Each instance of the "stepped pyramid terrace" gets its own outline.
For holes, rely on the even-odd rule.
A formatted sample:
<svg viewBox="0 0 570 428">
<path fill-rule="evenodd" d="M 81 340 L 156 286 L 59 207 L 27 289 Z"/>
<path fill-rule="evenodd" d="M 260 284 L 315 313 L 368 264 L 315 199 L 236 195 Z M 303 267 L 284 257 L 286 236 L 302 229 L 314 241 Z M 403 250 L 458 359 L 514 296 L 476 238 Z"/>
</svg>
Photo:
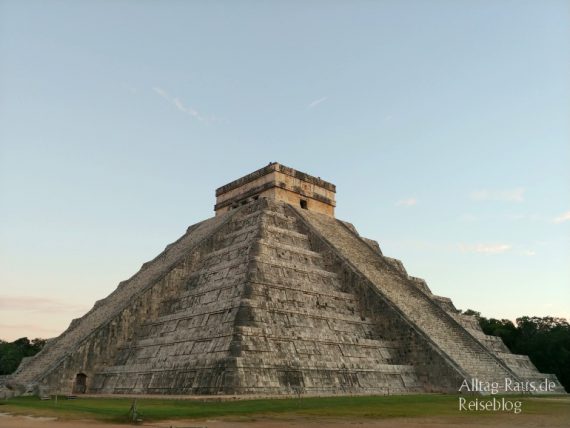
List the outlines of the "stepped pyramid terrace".
<svg viewBox="0 0 570 428">
<path fill-rule="evenodd" d="M 25 359 L 7 383 L 12 393 L 59 394 L 294 394 L 392 394 L 426 392 L 456 393 L 464 381 L 496 382 L 505 390 L 505 378 L 514 383 L 553 381 L 557 387 L 551 392 L 565 392 L 554 375 L 539 373 L 527 356 L 511 354 L 499 337 L 485 336 L 474 317 L 459 313 L 449 298 L 434 295 L 424 280 L 409 276 L 400 260 L 384 256 L 377 242 L 359 235 L 353 224 L 334 218 L 336 186 L 326 181 L 274 162 L 216 190 L 215 216 L 188 227 L 187 232 L 102 300 L 81 318 L 73 320 L 66 331 L 50 341 L 38 355 Z"/>
</svg>

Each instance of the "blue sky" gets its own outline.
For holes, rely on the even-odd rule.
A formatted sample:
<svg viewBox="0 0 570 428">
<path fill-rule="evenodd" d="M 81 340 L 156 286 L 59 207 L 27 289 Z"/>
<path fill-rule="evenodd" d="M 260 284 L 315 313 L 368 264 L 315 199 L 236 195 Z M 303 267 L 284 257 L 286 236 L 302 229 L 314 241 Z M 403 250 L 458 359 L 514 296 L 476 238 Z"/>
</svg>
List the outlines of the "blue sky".
<svg viewBox="0 0 570 428">
<path fill-rule="evenodd" d="M 337 217 L 353 222 L 362 235 L 378 240 L 385 254 L 402 260 L 410 274 L 425 278 L 435 294 L 450 296 L 459 308 L 480 310 L 485 316 L 513 319 L 522 315 L 570 316 L 570 3 L 566 1 L 244 1 L 0 1 L 0 339 L 54 336 L 106 295 L 185 231 L 187 226 L 212 216 L 215 188 L 275 160 L 337 184 Z"/>
</svg>

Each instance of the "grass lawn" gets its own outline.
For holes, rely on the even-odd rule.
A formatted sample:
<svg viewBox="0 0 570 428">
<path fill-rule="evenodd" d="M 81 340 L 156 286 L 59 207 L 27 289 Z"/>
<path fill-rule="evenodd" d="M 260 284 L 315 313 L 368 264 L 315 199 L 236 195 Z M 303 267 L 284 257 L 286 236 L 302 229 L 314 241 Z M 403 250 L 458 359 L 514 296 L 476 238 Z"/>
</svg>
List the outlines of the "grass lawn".
<svg viewBox="0 0 570 428">
<path fill-rule="evenodd" d="M 259 417 L 281 417 L 298 416 L 312 418 L 378 418 L 448 416 L 471 418 L 497 414 L 497 412 L 458 412 L 458 396 L 450 395 L 404 395 L 396 396 L 311 397 L 284 399 L 263 399 L 220 401 L 209 401 L 137 398 L 138 411 L 145 422 L 170 419 L 192 419 L 226 417 L 250 418 Z M 35 397 L 19 397 L 0 402 L 0 412 L 8 413 L 53 416 L 65 419 L 85 418 L 111 422 L 127 422 L 133 398 L 79 398 L 75 400 L 67 400 L 62 398 L 42 401 Z M 517 397 L 510 396 L 509 400 L 522 400 L 523 414 L 567 414 L 570 418 L 570 402 L 567 398 L 553 399 L 555 397 Z M 467 397 L 468 400 L 481 399 L 489 399 L 489 397 Z"/>
</svg>

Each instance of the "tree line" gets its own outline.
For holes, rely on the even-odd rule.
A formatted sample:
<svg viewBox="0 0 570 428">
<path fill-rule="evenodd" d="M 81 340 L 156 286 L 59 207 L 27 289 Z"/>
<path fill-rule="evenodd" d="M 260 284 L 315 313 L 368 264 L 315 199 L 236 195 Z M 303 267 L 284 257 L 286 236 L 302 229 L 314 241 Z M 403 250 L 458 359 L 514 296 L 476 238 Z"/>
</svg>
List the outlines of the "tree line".
<svg viewBox="0 0 570 428">
<path fill-rule="evenodd" d="M 26 337 L 15 340 L 14 342 L 7 342 L 0 339 L 0 375 L 5 375 L 13 373 L 17 368 L 24 357 L 33 356 L 41 350 L 45 344 L 47 340 L 38 338 L 30 340 Z"/>
<path fill-rule="evenodd" d="M 486 334 L 500 337 L 512 353 L 527 355 L 539 371 L 543 373 L 554 373 L 566 390 L 570 392 L 570 325 L 566 319 L 554 317 L 532 317 L 524 316 L 516 319 L 516 324 L 507 319 L 483 318 L 480 313 L 472 310 L 466 310 L 464 314 L 476 316 L 483 331 Z"/>
</svg>

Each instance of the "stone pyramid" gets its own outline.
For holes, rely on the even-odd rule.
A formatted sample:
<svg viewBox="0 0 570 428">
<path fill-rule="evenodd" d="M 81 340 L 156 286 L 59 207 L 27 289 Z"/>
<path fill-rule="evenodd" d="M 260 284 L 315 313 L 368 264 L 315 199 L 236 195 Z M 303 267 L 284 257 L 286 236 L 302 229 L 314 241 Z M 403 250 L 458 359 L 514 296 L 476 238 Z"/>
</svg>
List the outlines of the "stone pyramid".
<svg viewBox="0 0 570 428">
<path fill-rule="evenodd" d="M 389 394 L 416 392 L 456 392 L 464 379 L 504 382 L 504 378 L 520 381 L 556 380 L 555 376 L 540 374 L 526 356 L 511 354 L 499 338 L 484 335 L 475 318 L 458 313 L 450 299 L 433 295 L 424 280 L 408 276 L 401 262 L 383 255 L 377 242 L 360 236 L 352 225 L 334 218 L 335 185 L 274 162 L 217 190 L 216 216 L 188 228 L 186 233 L 106 297 L 32 358 L 26 359 L 7 383 L 13 391 L 60 394 L 96 393 L 113 394 Z"/>
</svg>

